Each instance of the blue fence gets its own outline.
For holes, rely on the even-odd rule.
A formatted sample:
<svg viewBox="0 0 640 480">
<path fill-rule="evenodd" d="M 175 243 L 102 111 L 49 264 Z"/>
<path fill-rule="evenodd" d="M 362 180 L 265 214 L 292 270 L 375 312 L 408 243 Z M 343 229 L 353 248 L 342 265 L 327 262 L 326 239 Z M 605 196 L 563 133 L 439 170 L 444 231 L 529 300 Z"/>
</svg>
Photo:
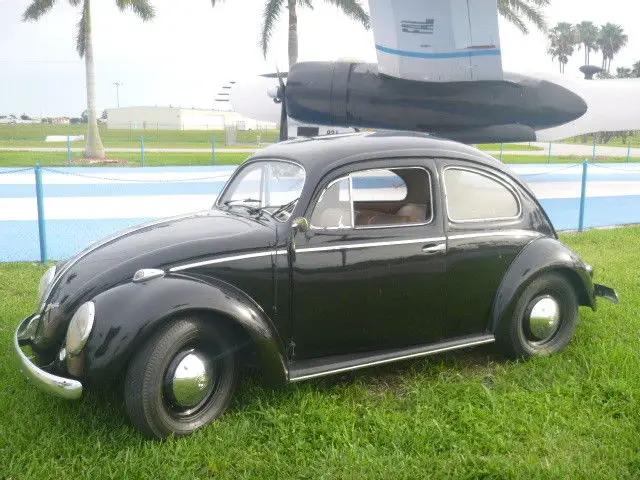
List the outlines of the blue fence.
<svg viewBox="0 0 640 480">
<path fill-rule="evenodd" d="M 53 168 L 45 167 L 10 169 L 0 169 L 0 261 L 42 261 L 69 257 L 93 242 L 116 231 L 148 220 L 210 208 L 235 166 L 203 166 L 198 167 L 96 168 Z M 527 183 L 538 197 L 558 231 L 640 222 L 640 164 L 594 164 L 586 162 L 582 164 L 511 165 L 512 169 Z M 370 188 L 379 188 L 373 177 Z"/>
</svg>

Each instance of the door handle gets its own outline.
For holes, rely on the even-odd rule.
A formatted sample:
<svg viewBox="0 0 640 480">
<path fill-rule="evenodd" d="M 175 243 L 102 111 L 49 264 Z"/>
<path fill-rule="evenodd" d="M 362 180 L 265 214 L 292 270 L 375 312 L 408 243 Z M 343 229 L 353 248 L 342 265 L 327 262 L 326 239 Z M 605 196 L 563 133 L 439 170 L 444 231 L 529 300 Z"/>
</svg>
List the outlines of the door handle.
<svg viewBox="0 0 640 480">
<path fill-rule="evenodd" d="M 441 243 L 437 244 L 428 244 L 423 247 L 422 250 L 423 253 L 433 253 L 442 252 L 446 251 L 446 244 L 444 243 Z"/>
</svg>

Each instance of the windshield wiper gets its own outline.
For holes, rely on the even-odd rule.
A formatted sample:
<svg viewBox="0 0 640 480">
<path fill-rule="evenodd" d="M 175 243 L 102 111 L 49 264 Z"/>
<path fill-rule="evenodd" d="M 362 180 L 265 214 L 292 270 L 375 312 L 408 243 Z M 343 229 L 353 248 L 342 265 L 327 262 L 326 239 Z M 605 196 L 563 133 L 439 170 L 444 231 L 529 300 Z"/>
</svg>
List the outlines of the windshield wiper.
<svg viewBox="0 0 640 480">
<path fill-rule="evenodd" d="M 287 203 L 281 206 L 271 214 L 274 216 L 274 217 L 282 212 L 287 210 L 292 207 L 296 204 L 300 197 L 298 197 Z"/>
<path fill-rule="evenodd" d="M 249 198 L 245 199 L 242 199 L 228 200 L 222 203 L 226 206 L 231 206 L 237 204 L 254 203 L 258 203 L 262 202 L 258 199 Z M 254 207 L 249 207 L 252 208 Z"/>
</svg>

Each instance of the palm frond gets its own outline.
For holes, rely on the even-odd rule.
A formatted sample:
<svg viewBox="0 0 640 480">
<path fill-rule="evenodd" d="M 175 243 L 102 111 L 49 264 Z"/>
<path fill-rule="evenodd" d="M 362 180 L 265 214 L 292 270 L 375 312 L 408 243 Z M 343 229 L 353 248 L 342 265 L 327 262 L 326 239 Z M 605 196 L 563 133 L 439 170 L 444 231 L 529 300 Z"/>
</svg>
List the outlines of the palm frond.
<svg viewBox="0 0 640 480">
<path fill-rule="evenodd" d="M 36 21 L 45 14 L 52 8 L 55 3 L 55 0 L 33 0 L 31 4 L 27 8 L 24 13 L 22 17 L 23 21 Z"/>
<path fill-rule="evenodd" d="M 72 6 L 76 7 L 80 5 L 83 0 L 69 0 L 69 4 Z"/>
<path fill-rule="evenodd" d="M 366 29 L 370 29 L 370 16 L 364 9 L 360 1 L 358 0 L 325 0 L 326 2 L 335 6 L 341 10 L 346 15 L 350 18 L 362 24 Z"/>
<path fill-rule="evenodd" d="M 521 30 L 525 35 L 529 31 L 524 21 L 525 20 L 531 23 L 543 32 L 547 30 L 547 24 L 543 12 L 541 8 L 550 5 L 550 0 L 499 0 L 498 5 L 498 9 L 499 13 Z"/>
<path fill-rule="evenodd" d="M 82 14 L 77 26 L 76 43 L 76 48 L 78 53 L 81 58 L 83 58 L 86 52 L 87 40 L 87 34 L 90 28 L 90 16 L 89 3 L 85 2 L 83 7 Z"/>
<path fill-rule="evenodd" d="M 116 0 L 116 4 L 121 11 L 124 11 L 126 9 L 130 9 L 138 15 L 143 21 L 147 21 L 153 19 L 155 16 L 155 11 L 154 7 L 150 4 L 148 0 Z"/>
<path fill-rule="evenodd" d="M 524 34 L 528 34 L 529 30 L 527 26 L 524 22 L 518 15 L 518 14 L 511 9 L 507 6 L 503 6 L 503 2 L 500 2 L 498 8 L 499 13 L 508 21 L 511 23 L 517 28 Z"/>
<path fill-rule="evenodd" d="M 284 0 L 268 0 L 265 6 L 263 14 L 263 26 L 261 34 L 260 45 L 264 57 L 266 58 L 269 44 L 273 31 L 282 11 Z"/>
<path fill-rule="evenodd" d="M 298 4 L 301 6 L 306 7 L 312 10 L 313 10 L 313 5 L 311 1 L 312 0 L 298 0 Z"/>
</svg>

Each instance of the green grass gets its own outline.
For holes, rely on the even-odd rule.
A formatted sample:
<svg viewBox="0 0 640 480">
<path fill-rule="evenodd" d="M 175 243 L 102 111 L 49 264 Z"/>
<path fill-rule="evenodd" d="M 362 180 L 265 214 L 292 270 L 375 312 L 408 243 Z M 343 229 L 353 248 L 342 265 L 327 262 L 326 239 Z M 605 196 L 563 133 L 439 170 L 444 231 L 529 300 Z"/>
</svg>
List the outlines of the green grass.
<svg viewBox="0 0 640 480">
<path fill-rule="evenodd" d="M 67 152 L 16 152 L 0 151 L 0 167 L 23 167 L 34 166 L 37 162 L 44 166 L 67 166 Z M 159 153 L 145 152 L 145 166 L 212 165 L 212 153 L 173 153 L 163 152 Z M 215 164 L 221 165 L 239 164 L 249 157 L 250 153 L 217 152 Z M 107 156 L 111 158 L 125 162 L 117 164 L 106 164 L 106 166 L 141 166 L 141 153 L 114 153 Z M 81 157 L 81 153 L 74 153 L 73 158 L 77 159 Z M 72 159 L 72 167 L 74 164 Z"/>
<path fill-rule="evenodd" d="M 133 130 L 109 130 L 104 126 L 100 126 L 100 134 L 106 148 L 126 147 L 137 148 L 140 144 L 140 137 L 145 136 L 145 146 L 159 148 L 210 148 L 212 139 L 215 138 L 217 146 L 225 146 L 225 132 L 220 130 L 163 130 L 159 129 Z M 43 143 L 47 135 L 86 135 L 86 125 L 17 125 L 0 124 L 0 147 L 45 147 L 50 146 L 67 147 L 65 142 L 52 144 Z M 237 131 L 237 143 L 242 144 L 256 145 L 259 135 L 261 143 L 269 143 L 277 141 L 279 132 L 275 130 L 255 130 L 253 131 Z M 84 147 L 84 142 L 73 142 L 74 147 Z"/>
<path fill-rule="evenodd" d="M 77 403 L 56 399 L 37 390 L 21 376 L 11 350 L 12 333 L 19 320 L 34 310 L 38 278 L 45 269 L 37 264 L 2 264 L 0 272 L 0 478 L 29 479 L 90 478 L 201 478 L 230 479 L 257 478 L 394 479 L 450 478 L 463 479 L 531 479 L 546 478 L 631 479 L 640 478 L 640 355 L 638 351 L 640 298 L 636 278 L 640 269 L 640 228 L 633 227 L 565 235 L 562 239 L 596 267 L 596 280 L 617 289 L 622 300 L 618 306 L 602 301 L 598 313 L 582 308 L 574 341 L 564 353 L 527 362 L 505 361 L 492 347 L 439 356 L 275 389 L 262 386 L 253 376 L 244 381 L 227 415 L 191 437 L 159 443 L 146 441 L 127 421 L 118 392 L 91 392 Z"/>
</svg>

